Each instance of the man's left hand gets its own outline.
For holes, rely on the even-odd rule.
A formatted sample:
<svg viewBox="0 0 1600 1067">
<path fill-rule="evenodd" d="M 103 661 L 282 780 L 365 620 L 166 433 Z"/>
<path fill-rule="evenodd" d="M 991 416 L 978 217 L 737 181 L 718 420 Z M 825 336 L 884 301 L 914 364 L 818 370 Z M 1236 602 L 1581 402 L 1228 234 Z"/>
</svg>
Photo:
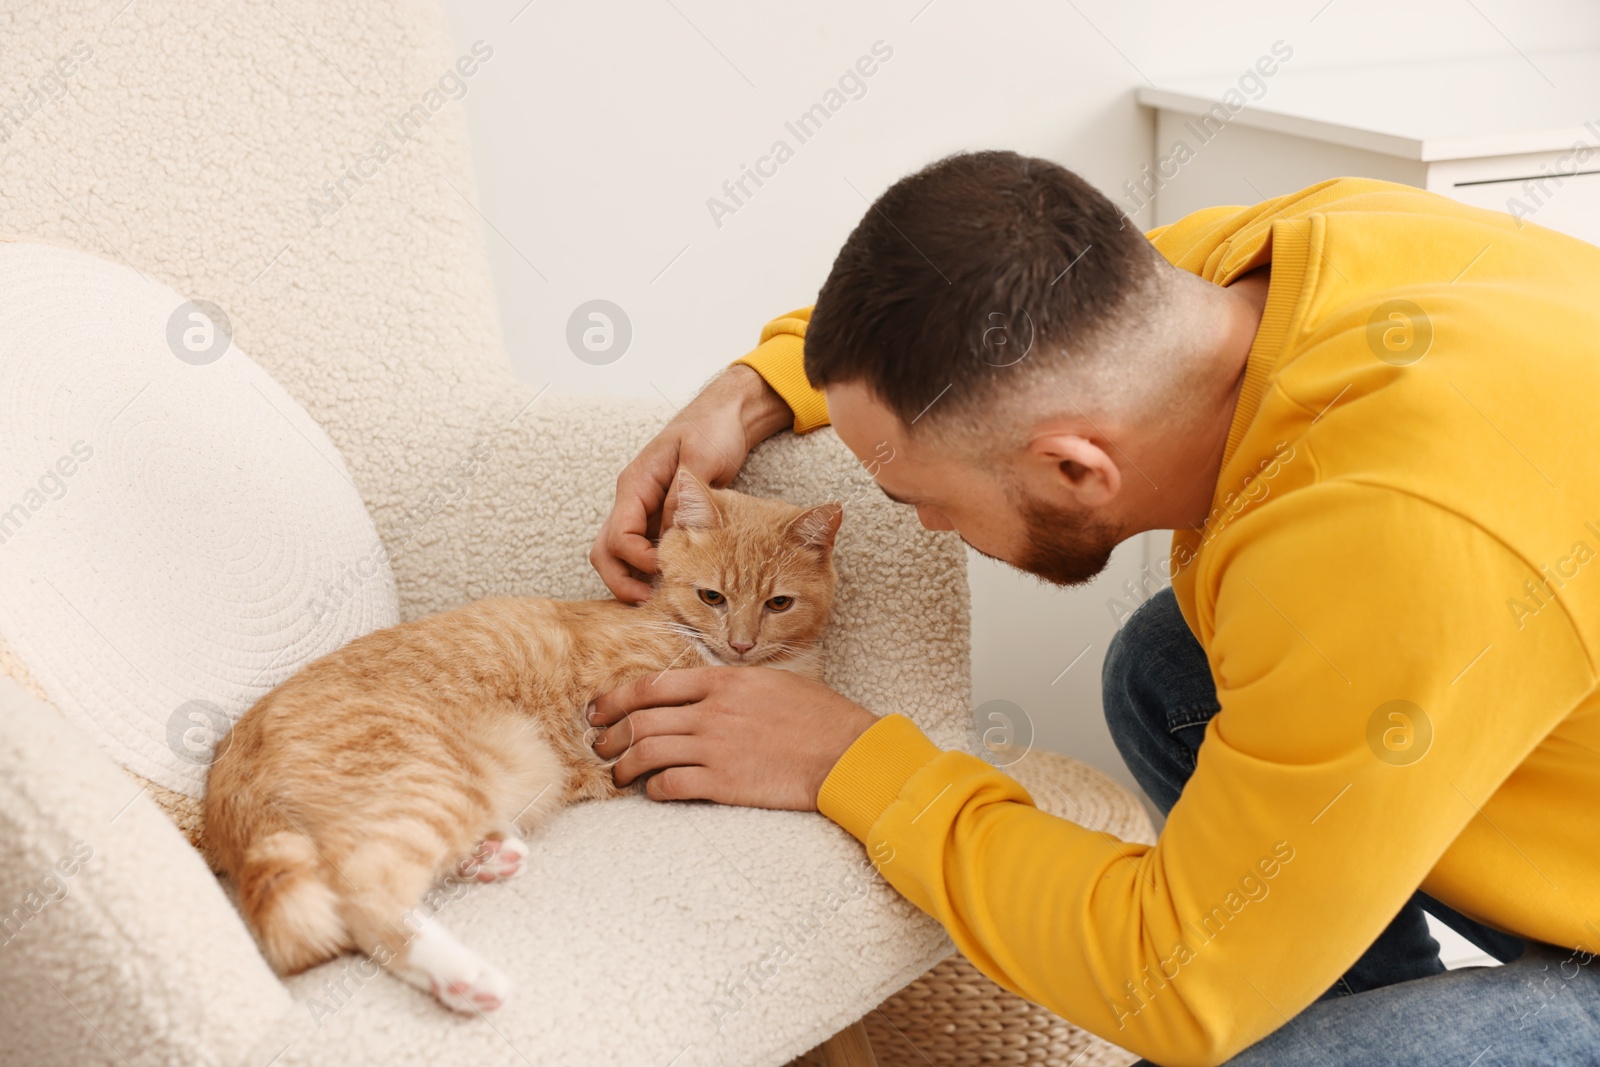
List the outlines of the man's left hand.
<svg viewBox="0 0 1600 1067">
<path fill-rule="evenodd" d="M 845 751 L 878 717 L 819 683 L 785 670 L 756 667 L 710 667 L 651 673 L 598 698 L 588 721 L 601 730 L 592 745 L 601 759 L 614 760 L 613 779 L 622 787 L 647 774 L 646 794 L 656 800 L 704 799 L 726 804 L 789 810 L 816 810 L 821 784 Z"/>
</svg>

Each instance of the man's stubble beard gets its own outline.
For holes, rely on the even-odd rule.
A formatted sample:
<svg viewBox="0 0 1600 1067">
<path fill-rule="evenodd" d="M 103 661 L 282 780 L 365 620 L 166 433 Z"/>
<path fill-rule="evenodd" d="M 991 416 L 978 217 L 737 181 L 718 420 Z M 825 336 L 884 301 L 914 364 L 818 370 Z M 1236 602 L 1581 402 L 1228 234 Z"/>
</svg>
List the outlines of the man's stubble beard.
<svg viewBox="0 0 1600 1067">
<path fill-rule="evenodd" d="M 1077 511 L 1059 509 L 1023 495 L 1018 501 L 1019 511 L 1025 527 L 1025 538 L 1022 558 L 1001 561 L 1058 586 L 1068 587 L 1087 584 L 1105 569 L 1115 548 L 1123 539 L 1115 526 Z M 998 558 L 977 550 L 988 558 Z"/>
</svg>

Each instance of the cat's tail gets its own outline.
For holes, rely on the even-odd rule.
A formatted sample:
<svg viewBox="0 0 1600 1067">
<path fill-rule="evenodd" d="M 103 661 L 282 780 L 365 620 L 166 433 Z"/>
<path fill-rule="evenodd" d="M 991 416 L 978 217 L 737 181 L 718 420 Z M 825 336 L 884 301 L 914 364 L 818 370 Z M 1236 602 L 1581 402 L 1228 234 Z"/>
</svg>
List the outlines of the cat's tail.
<svg viewBox="0 0 1600 1067">
<path fill-rule="evenodd" d="M 324 878 L 322 861 L 312 840 L 295 829 L 285 828 L 267 831 L 252 841 L 246 850 L 238 878 L 242 909 L 257 933 L 267 961 L 281 974 L 293 974 L 325 961 L 353 946 L 339 908 L 339 898 Z"/>
</svg>

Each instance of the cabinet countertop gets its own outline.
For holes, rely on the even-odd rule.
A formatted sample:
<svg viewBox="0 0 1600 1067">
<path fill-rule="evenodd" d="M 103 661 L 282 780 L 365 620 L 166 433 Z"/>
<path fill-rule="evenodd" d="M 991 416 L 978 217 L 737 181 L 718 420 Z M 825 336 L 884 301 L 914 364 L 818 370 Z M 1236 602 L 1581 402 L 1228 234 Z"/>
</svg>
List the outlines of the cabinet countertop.
<svg viewBox="0 0 1600 1067">
<path fill-rule="evenodd" d="M 1421 63 L 1340 68 L 1296 67 L 1292 59 L 1279 65 L 1273 75 L 1258 80 L 1266 87 L 1253 99 L 1238 77 L 1218 76 L 1171 82 L 1140 89 L 1137 100 L 1144 106 L 1198 116 L 1220 102 L 1228 89 L 1239 90 L 1249 103 L 1230 117 L 1228 122 L 1423 162 L 1557 151 L 1582 143 L 1600 146 L 1600 51 L 1508 55 Z"/>
</svg>

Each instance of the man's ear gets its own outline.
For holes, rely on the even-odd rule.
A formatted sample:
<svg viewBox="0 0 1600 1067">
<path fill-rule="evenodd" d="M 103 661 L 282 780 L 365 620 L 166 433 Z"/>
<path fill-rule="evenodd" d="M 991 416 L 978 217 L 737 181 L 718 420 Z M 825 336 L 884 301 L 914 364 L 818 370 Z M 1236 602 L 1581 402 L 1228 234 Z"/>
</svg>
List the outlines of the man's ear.
<svg viewBox="0 0 1600 1067">
<path fill-rule="evenodd" d="M 1027 445 L 1030 456 L 1050 462 L 1056 469 L 1058 476 L 1081 505 L 1091 507 L 1102 506 L 1114 499 L 1121 489 L 1122 472 L 1112 457 L 1094 440 L 1063 431 L 1038 434 Z"/>
<path fill-rule="evenodd" d="M 676 505 L 672 521 L 674 526 L 690 530 L 715 528 L 722 523 L 722 514 L 707 485 L 685 467 L 679 466 L 675 479 Z"/>
<path fill-rule="evenodd" d="M 842 505 L 836 501 L 808 509 L 791 521 L 786 528 L 786 535 L 802 546 L 815 548 L 825 555 L 832 550 L 836 536 L 842 522 Z"/>
</svg>

